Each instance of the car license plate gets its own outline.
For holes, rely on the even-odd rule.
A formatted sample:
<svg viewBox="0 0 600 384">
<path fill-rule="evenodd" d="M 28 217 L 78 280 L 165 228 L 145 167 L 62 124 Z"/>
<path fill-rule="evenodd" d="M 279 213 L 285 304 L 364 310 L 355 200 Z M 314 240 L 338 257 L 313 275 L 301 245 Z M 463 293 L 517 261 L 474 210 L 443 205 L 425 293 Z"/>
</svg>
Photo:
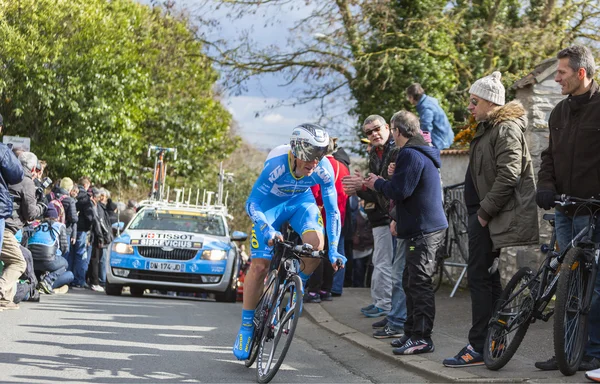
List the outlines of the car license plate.
<svg viewBox="0 0 600 384">
<path fill-rule="evenodd" d="M 182 265 L 177 263 L 157 262 L 150 262 L 149 265 L 149 269 L 151 270 L 155 270 L 171 272 L 182 272 Z"/>
</svg>

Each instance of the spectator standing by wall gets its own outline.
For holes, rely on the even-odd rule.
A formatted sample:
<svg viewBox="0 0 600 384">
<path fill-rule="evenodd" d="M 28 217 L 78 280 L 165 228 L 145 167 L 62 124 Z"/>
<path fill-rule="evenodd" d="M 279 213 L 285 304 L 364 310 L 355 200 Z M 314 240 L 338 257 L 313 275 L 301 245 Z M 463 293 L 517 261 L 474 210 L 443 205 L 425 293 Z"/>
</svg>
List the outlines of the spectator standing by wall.
<svg viewBox="0 0 600 384">
<path fill-rule="evenodd" d="M 505 105 L 505 90 L 501 82 L 501 72 L 495 72 L 490 75 L 476 81 L 469 90 L 470 98 L 468 109 L 478 124 L 470 146 L 470 157 L 465 179 L 465 201 L 468 212 L 469 256 L 467 274 L 472 306 L 472 325 L 468 335 L 469 343 L 455 357 L 444 359 L 443 364 L 450 367 L 463 367 L 483 364 L 483 349 L 489 321 L 502 291 L 500 276 L 495 259 L 499 258 L 501 248 L 522 245 L 537 244 L 539 235 L 537 211 L 535 204 L 535 183 L 531 158 L 524 135 L 527 124 L 525 109 L 517 100 Z"/>
<path fill-rule="evenodd" d="M 407 98 L 410 103 L 415 106 L 420 119 L 420 127 L 424 134 L 429 134 L 432 142 L 435 147 L 440 150 L 449 148 L 453 142 L 454 136 L 450 123 L 444 111 L 440 106 L 438 100 L 430 96 L 426 95 L 424 90 L 419 83 L 414 83 L 406 89 Z"/>
</svg>

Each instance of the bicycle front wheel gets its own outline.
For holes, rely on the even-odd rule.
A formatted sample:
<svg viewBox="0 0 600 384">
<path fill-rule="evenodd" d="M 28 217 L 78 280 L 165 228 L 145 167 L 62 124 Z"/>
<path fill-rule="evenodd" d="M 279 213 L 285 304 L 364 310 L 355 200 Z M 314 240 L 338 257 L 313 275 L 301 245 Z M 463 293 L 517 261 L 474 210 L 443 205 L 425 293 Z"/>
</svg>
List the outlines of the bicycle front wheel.
<svg viewBox="0 0 600 384">
<path fill-rule="evenodd" d="M 257 371 L 257 380 L 261 383 L 268 383 L 275 376 L 283 361 L 292 341 L 293 337 L 300 315 L 302 300 L 302 283 L 299 276 L 294 275 L 286 283 L 282 291 L 279 292 L 265 324 L 258 348 Z"/>
<path fill-rule="evenodd" d="M 554 345 L 557 364 L 561 372 L 566 376 L 570 376 L 576 373 L 583 357 L 584 348 L 587 337 L 587 322 L 588 312 L 591 296 L 588 291 L 593 289 L 592 271 L 588 269 L 586 259 L 583 249 L 576 247 L 569 251 L 563 261 L 557 286 L 554 326 Z"/>
<path fill-rule="evenodd" d="M 265 280 L 264 290 L 260 300 L 255 310 L 254 319 L 254 325 L 255 329 L 251 352 L 248 359 L 244 363 L 246 367 L 251 367 L 258 355 L 258 345 L 262 336 L 262 330 L 263 332 L 265 322 L 269 314 L 269 308 L 272 304 L 277 293 L 278 284 L 277 281 L 278 274 L 277 270 L 272 270 Z"/>
<path fill-rule="evenodd" d="M 507 364 L 516 352 L 528 329 L 533 311 L 535 302 L 532 292 L 535 284 L 539 284 L 538 280 L 532 280 L 533 273 L 530 267 L 523 267 L 513 276 L 500 296 L 495 312 L 490 321 L 484 346 L 484 363 L 490 370 L 499 370 Z"/>
</svg>

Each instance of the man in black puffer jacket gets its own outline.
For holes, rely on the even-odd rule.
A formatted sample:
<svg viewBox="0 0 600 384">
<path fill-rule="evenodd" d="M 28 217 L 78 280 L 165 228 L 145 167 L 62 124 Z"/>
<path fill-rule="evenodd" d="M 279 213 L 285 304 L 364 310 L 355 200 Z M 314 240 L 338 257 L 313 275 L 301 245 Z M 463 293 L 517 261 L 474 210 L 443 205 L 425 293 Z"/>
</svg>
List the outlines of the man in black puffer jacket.
<svg viewBox="0 0 600 384">
<path fill-rule="evenodd" d="M 88 255 L 87 250 L 88 234 L 91 229 L 94 222 L 94 213 L 88 190 L 91 184 L 90 179 L 86 177 L 82 177 L 79 181 L 79 192 L 77 196 L 77 200 L 76 207 L 78 214 L 77 233 L 76 240 L 71 249 L 72 271 L 74 275 L 73 286 L 81 288 L 86 286 L 85 280 L 91 255 Z"/>
</svg>

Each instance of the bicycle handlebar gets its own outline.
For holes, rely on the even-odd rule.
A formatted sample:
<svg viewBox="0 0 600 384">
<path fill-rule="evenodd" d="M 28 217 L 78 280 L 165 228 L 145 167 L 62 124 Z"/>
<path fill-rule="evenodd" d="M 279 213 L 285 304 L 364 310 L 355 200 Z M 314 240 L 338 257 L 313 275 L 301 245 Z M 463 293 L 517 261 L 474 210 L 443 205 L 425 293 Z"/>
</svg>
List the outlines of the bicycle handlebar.
<svg viewBox="0 0 600 384">
<path fill-rule="evenodd" d="M 276 238 L 274 240 L 274 246 L 280 246 L 292 251 L 294 253 L 299 257 L 320 258 L 326 257 L 328 251 L 322 250 L 318 251 L 314 251 L 312 245 L 306 243 L 304 244 L 298 245 L 292 242 L 283 240 L 283 241 Z M 336 266 L 341 268 L 342 264 L 340 259 L 336 259 Z"/>
<path fill-rule="evenodd" d="M 554 198 L 556 204 L 562 206 L 578 204 L 578 203 L 583 204 L 587 203 L 600 204 L 600 200 L 594 199 L 587 199 L 569 196 L 565 194 L 560 194 L 562 195 L 555 195 Z"/>
</svg>

